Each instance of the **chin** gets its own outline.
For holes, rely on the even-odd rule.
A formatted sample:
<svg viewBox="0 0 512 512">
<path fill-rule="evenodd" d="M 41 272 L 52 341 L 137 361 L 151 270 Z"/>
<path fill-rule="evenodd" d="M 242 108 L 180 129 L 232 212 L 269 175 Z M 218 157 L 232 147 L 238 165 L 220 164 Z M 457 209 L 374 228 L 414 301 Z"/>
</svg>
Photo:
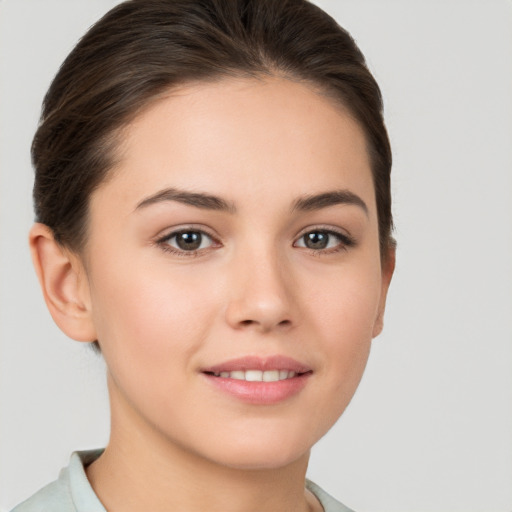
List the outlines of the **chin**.
<svg viewBox="0 0 512 512">
<path fill-rule="evenodd" d="M 311 439 L 307 436 L 297 436 L 274 432 L 264 436 L 252 435 L 245 435 L 241 437 L 232 436 L 224 442 L 212 443 L 207 457 L 218 464 L 235 469 L 246 470 L 259 470 L 283 468 L 301 460 L 308 461 L 310 450 L 316 439 Z M 212 445 L 217 449 L 211 450 Z"/>
<path fill-rule="evenodd" d="M 275 449 L 270 451 L 258 449 L 251 451 L 241 452 L 235 453 L 231 456 L 225 456 L 220 459 L 216 459 L 216 462 L 226 467 L 239 470 L 274 470 L 286 467 L 291 465 L 303 459 L 306 463 L 309 458 L 309 449 L 304 452 L 277 452 Z"/>
</svg>

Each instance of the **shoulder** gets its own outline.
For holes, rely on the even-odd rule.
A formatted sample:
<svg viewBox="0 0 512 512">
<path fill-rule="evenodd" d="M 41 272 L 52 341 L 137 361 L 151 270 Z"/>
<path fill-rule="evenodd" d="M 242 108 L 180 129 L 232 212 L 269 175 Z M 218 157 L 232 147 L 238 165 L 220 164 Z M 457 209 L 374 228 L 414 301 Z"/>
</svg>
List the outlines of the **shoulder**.
<svg viewBox="0 0 512 512">
<path fill-rule="evenodd" d="M 11 512 L 75 512 L 75 509 L 69 487 L 64 479 L 59 479 L 49 484 L 41 489 L 32 496 L 14 508 Z"/>
<path fill-rule="evenodd" d="M 98 457 L 104 450 L 91 450 L 80 452 L 74 452 L 71 456 L 69 465 L 61 470 L 59 478 L 41 489 L 32 496 L 15 507 L 11 512 L 106 512 L 94 493 L 87 479 L 84 467 Z"/>
<path fill-rule="evenodd" d="M 319 486 L 310 480 L 306 480 L 306 488 L 310 490 L 317 498 L 320 502 L 325 512 L 354 512 L 353 510 L 347 507 L 330 495 Z"/>
</svg>

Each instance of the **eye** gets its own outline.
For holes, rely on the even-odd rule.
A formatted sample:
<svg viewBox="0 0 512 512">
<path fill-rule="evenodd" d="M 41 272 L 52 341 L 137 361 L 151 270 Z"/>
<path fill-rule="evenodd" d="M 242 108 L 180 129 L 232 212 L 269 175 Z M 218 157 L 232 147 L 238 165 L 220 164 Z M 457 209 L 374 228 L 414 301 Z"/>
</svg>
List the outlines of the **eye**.
<svg viewBox="0 0 512 512">
<path fill-rule="evenodd" d="M 294 244 L 297 247 L 301 247 L 316 251 L 329 250 L 343 250 L 354 245 L 354 241 L 346 235 L 334 231 L 319 229 L 312 230 L 302 235 Z"/>
<path fill-rule="evenodd" d="M 183 229 L 169 234 L 157 241 L 157 242 L 165 250 L 176 253 L 188 253 L 193 254 L 204 249 L 207 249 L 214 245 L 214 241 L 211 236 L 203 231 L 195 229 Z"/>
</svg>

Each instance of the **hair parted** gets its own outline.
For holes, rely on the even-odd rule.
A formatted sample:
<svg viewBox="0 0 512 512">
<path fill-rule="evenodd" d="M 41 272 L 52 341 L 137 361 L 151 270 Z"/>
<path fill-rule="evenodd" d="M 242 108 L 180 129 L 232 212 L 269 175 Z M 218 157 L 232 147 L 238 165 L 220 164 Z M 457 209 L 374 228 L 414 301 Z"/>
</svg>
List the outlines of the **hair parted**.
<svg viewBox="0 0 512 512">
<path fill-rule="evenodd" d="M 129 0 L 113 8 L 88 31 L 65 60 L 45 96 L 40 123 L 32 144 L 32 159 L 35 170 L 34 200 L 36 220 L 49 226 L 59 244 L 79 252 L 87 241 L 88 204 L 91 194 L 107 177 L 115 162 L 119 131 L 153 100 L 171 88 L 191 82 L 216 80 L 232 76 L 282 76 L 311 83 L 345 106 L 361 125 L 366 135 L 374 182 L 378 216 L 381 256 L 385 257 L 387 250 L 393 243 L 390 183 L 391 151 L 382 113 L 383 108 L 379 87 L 367 67 L 363 56 L 351 36 L 320 8 L 305 0 Z"/>
</svg>

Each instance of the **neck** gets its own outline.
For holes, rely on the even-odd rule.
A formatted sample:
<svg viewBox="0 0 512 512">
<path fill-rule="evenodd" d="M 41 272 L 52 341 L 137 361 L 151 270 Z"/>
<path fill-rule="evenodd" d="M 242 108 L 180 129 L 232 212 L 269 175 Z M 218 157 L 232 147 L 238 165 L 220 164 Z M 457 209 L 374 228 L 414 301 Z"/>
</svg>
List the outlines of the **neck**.
<svg viewBox="0 0 512 512">
<path fill-rule="evenodd" d="M 98 497 L 109 512 L 150 510 L 156 512 L 175 510 L 186 512 L 205 510 L 228 512 L 260 512 L 264 511 L 303 512 L 314 510 L 322 510 L 315 498 L 304 489 L 305 475 L 310 453 L 283 467 L 258 469 L 244 469 L 228 467 L 218 464 L 174 443 L 138 418 L 127 409 L 111 403 L 112 411 L 111 437 L 103 455 L 86 469 L 87 476 Z"/>
</svg>

